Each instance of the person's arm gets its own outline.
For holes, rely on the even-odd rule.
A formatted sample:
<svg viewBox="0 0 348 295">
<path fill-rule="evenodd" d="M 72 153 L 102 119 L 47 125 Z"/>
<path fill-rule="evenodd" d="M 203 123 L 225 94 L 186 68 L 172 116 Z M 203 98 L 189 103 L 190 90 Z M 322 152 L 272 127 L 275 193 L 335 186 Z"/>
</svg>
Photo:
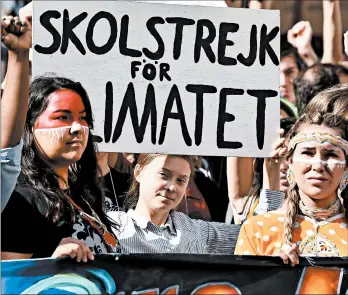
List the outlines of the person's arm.
<svg viewBox="0 0 348 295">
<path fill-rule="evenodd" d="M 290 29 L 288 30 L 287 37 L 288 42 L 294 47 L 297 48 L 299 54 L 307 66 L 310 66 L 318 62 L 318 58 L 311 45 L 311 42 L 313 33 L 311 25 L 308 21 L 301 21 L 296 24 Z"/>
<path fill-rule="evenodd" d="M 280 170 L 281 158 L 284 157 L 287 151 L 287 148 L 285 144 L 285 138 L 281 138 L 277 142 L 274 147 L 273 151 L 270 158 L 265 158 L 263 168 L 263 181 L 262 188 L 259 199 L 259 203 L 255 210 L 254 214 L 258 215 L 266 212 L 275 210 L 281 207 L 284 199 L 284 193 L 279 191 L 280 187 Z M 280 132 L 280 136 L 282 136 L 284 131 L 281 128 Z"/>
<path fill-rule="evenodd" d="M 270 9 L 272 8 L 273 0 L 265 0 L 261 1 L 257 0 L 250 0 L 249 3 L 249 8 L 252 9 Z"/>
<path fill-rule="evenodd" d="M 195 231 L 200 233 L 200 239 L 195 243 L 202 243 L 204 246 L 204 250 L 202 254 L 233 254 L 235 249 L 241 226 L 242 225 L 236 224 L 228 224 L 217 222 L 211 222 L 195 219 L 189 219 L 188 228 L 191 228 Z"/>
<path fill-rule="evenodd" d="M 343 58 L 342 41 L 342 24 L 341 17 L 340 4 L 339 0 L 331 1 L 323 0 L 323 56 L 321 62 L 324 63 L 331 63 L 335 64 L 340 62 Z"/>
<path fill-rule="evenodd" d="M 22 135 L 26 118 L 29 94 L 29 51 L 32 41 L 31 18 L 26 14 L 21 23 L 8 17 L 3 18 L 1 24 L 1 37 L 3 44 L 8 48 L 8 68 L 7 72 L 6 83 L 2 97 L 1 106 L 2 117 L 1 130 L 1 148 L 5 148 L 12 147 L 18 144 Z M 15 21 L 15 27 L 13 24 Z"/>
<path fill-rule="evenodd" d="M 227 157 L 227 174 L 228 194 L 230 201 L 238 212 L 243 209 L 244 201 L 244 197 L 248 195 L 251 188 L 254 176 L 253 171 L 253 164 L 254 158 L 249 158 Z"/>
<path fill-rule="evenodd" d="M 348 31 L 346 31 L 344 35 L 344 42 L 345 52 L 348 57 Z"/>
<path fill-rule="evenodd" d="M 3 210 L 8 202 L 17 182 L 17 179 L 21 171 L 21 158 L 23 143 L 23 139 L 17 146 L 9 148 L 1 149 L 1 211 Z"/>
<path fill-rule="evenodd" d="M 108 163 L 109 167 L 115 168 L 117 162 L 118 154 L 117 152 L 108 152 Z"/>
<path fill-rule="evenodd" d="M 284 157 L 287 152 L 287 148 L 285 144 L 285 138 L 281 137 L 277 142 L 270 157 L 269 158 L 265 158 L 264 162 L 263 171 L 263 181 L 262 188 L 266 189 L 275 190 L 280 190 L 280 170 L 281 158 Z M 285 132 L 281 129 L 281 136 Z"/>
</svg>

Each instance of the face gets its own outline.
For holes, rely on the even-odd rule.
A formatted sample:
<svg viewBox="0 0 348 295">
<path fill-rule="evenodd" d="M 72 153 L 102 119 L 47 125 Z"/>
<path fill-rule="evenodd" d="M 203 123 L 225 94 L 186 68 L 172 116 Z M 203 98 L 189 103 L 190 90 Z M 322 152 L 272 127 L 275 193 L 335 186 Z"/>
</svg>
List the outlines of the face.
<svg viewBox="0 0 348 295">
<path fill-rule="evenodd" d="M 297 145 L 294 151 L 293 156 L 290 160 L 295 179 L 300 191 L 301 198 L 304 196 L 313 200 L 322 200 L 324 203 L 326 199 L 329 204 L 334 202 L 337 196 L 337 191 L 340 181 L 343 176 L 346 165 L 346 159 L 344 151 L 340 148 L 330 143 L 320 143 L 314 141 L 310 142 L 304 142 Z M 325 126 L 311 125 L 305 124 L 300 128 L 300 132 L 312 133 L 319 132 L 330 132 L 332 135 L 341 136 L 340 130 L 334 129 Z"/>
<path fill-rule="evenodd" d="M 281 96 L 293 103 L 296 103 L 296 100 L 294 92 L 294 87 L 293 82 L 295 77 L 298 75 L 299 71 L 294 57 L 292 56 L 288 56 L 281 58 L 280 65 L 280 88 Z"/>
<path fill-rule="evenodd" d="M 89 132 L 85 108 L 81 97 L 75 92 L 71 90 L 65 89 L 54 92 L 50 95 L 47 108 L 42 112 L 35 122 L 33 130 L 36 149 L 42 157 L 53 164 L 62 165 L 69 165 L 78 161 L 81 157 L 86 147 L 88 139 Z"/>
<path fill-rule="evenodd" d="M 139 202 L 143 202 L 150 211 L 161 211 L 168 212 L 176 207 L 181 201 L 184 196 L 189 180 L 191 173 L 190 165 L 187 161 L 179 157 L 169 157 L 165 155 L 160 155 L 138 172 L 139 167 L 137 164 L 135 171 L 135 176 L 140 185 Z"/>
</svg>

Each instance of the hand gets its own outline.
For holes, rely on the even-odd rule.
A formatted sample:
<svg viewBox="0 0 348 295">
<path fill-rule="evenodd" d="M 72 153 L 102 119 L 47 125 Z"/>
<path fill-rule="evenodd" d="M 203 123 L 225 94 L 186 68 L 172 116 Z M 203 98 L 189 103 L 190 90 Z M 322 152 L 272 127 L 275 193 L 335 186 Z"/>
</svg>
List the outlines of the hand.
<svg viewBox="0 0 348 295">
<path fill-rule="evenodd" d="M 348 31 L 346 31 L 344 35 L 344 47 L 346 55 L 348 56 Z"/>
<path fill-rule="evenodd" d="M 281 249 L 278 253 L 277 256 L 280 256 L 285 264 L 288 264 L 290 259 L 291 265 L 293 268 L 296 264 L 300 264 L 299 263 L 298 249 L 297 246 L 294 242 L 291 246 L 287 244 L 284 244 Z"/>
<path fill-rule="evenodd" d="M 82 260 L 83 262 L 87 262 L 89 258 L 89 260 L 94 260 L 94 256 L 90 249 L 81 241 L 76 239 L 70 238 L 63 238 L 54 252 L 51 257 L 56 258 L 69 256 L 73 259 L 76 258 L 76 261 L 79 262 Z"/>
<path fill-rule="evenodd" d="M 276 164 L 280 164 L 280 159 L 286 155 L 287 151 L 287 147 L 285 144 L 285 138 L 283 137 L 284 131 L 283 129 L 280 129 L 280 139 L 276 141 L 276 143 L 273 150 L 270 158 L 265 158 L 265 166 L 268 166 Z"/>
<path fill-rule="evenodd" d="M 24 21 L 21 21 L 18 17 L 6 16 L 1 19 L 1 40 L 8 50 L 15 51 L 30 50 L 32 43 L 32 31 L 31 21 L 27 15 Z"/>
<path fill-rule="evenodd" d="M 33 6 L 33 2 L 31 2 L 26 5 L 27 6 L 22 7 L 19 11 L 19 19 L 23 22 L 28 22 L 31 26 L 32 24 L 32 16 Z"/>
<path fill-rule="evenodd" d="M 299 52 L 310 47 L 311 47 L 311 43 L 313 32 L 312 28 L 309 22 L 307 21 L 301 21 L 296 24 L 289 30 L 288 29 L 287 37 L 288 41 L 291 45 L 299 50 Z"/>
</svg>

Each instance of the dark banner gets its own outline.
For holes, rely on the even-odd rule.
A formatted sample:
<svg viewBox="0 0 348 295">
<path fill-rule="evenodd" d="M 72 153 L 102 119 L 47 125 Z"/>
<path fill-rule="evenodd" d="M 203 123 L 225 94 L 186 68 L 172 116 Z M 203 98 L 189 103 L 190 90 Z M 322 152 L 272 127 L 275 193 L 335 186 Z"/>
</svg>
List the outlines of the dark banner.
<svg viewBox="0 0 348 295">
<path fill-rule="evenodd" d="M 320 258 L 307 260 L 301 257 L 300 265 L 293 267 L 286 265 L 277 257 L 254 257 L 214 255 L 192 255 L 170 254 L 142 255 L 109 255 L 97 256 L 93 262 L 83 263 L 78 263 L 70 259 L 50 259 L 5 261 L 1 262 L 2 274 L 2 294 L 300 294 L 346 294 L 348 287 L 348 260 L 344 258 Z"/>
</svg>

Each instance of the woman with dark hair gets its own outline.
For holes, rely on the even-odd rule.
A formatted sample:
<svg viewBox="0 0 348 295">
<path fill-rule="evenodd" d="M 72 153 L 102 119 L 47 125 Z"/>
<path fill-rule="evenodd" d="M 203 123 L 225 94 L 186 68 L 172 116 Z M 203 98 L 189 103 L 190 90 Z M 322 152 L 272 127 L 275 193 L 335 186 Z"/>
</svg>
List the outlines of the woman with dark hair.
<svg viewBox="0 0 348 295">
<path fill-rule="evenodd" d="M 19 182 L 8 203 L 2 215 L 2 221 L 5 226 L 2 231 L 2 259 L 10 259 L 70 256 L 80 260 L 93 259 L 93 253 L 117 252 L 117 241 L 111 230 L 111 223 L 103 211 L 103 193 L 97 182 L 97 171 L 96 148 L 93 142 L 92 133 L 93 125 L 92 110 L 88 96 L 81 84 L 63 77 L 51 76 L 42 76 L 35 79 L 30 86 L 28 111 L 23 138 L 22 171 Z"/>
<path fill-rule="evenodd" d="M 37 78 L 30 84 L 28 112 L 23 135 L 22 171 L 18 184 L 2 214 L 2 259 L 14 259 L 69 256 L 79 261 L 86 261 L 94 258 L 93 254 L 117 252 L 119 248 L 116 238 L 110 228 L 116 224 L 108 219 L 103 210 L 104 195 L 97 182 L 97 170 L 96 147 L 93 142 L 93 119 L 91 106 L 87 93 L 81 84 L 66 78 L 55 76 L 42 76 Z"/>
<path fill-rule="evenodd" d="M 284 205 L 280 210 L 257 216 L 252 218 L 243 224 L 236 248 L 235 254 L 254 255 L 280 255 L 286 264 L 290 260 L 292 265 L 298 264 L 298 256 L 348 256 L 348 169 L 347 165 L 348 157 L 348 121 L 331 113 L 321 116 L 304 115 L 294 126 L 291 131 L 288 147 L 288 160 L 289 166 L 287 174 L 289 184 Z M 338 195 L 343 199 L 342 204 Z"/>
</svg>

